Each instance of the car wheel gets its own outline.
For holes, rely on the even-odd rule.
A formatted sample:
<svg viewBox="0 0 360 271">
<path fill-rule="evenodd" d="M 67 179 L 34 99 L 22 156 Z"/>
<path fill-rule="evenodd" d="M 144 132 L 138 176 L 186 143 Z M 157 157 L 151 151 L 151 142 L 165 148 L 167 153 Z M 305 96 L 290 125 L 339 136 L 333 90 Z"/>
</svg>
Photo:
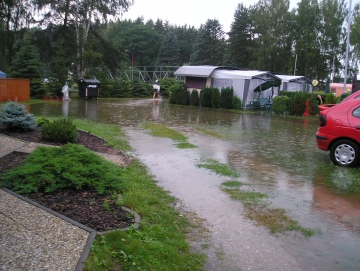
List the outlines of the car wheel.
<svg viewBox="0 0 360 271">
<path fill-rule="evenodd" d="M 330 151 L 330 155 L 331 159 L 334 164 L 346 167 L 351 167 L 356 166 L 359 164 L 360 152 L 359 148 L 357 144 L 350 140 L 339 140 L 339 141 L 335 143 L 332 147 Z"/>
</svg>

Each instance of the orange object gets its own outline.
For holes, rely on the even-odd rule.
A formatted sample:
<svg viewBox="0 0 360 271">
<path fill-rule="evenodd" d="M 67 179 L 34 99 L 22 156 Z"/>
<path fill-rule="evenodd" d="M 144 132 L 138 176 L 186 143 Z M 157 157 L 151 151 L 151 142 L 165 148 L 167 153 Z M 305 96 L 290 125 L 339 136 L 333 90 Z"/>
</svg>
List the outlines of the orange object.
<svg viewBox="0 0 360 271">
<path fill-rule="evenodd" d="M 306 101 L 306 105 L 305 112 L 304 111 L 303 116 L 309 116 L 309 114 L 310 102 L 308 101 Z"/>
</svg>

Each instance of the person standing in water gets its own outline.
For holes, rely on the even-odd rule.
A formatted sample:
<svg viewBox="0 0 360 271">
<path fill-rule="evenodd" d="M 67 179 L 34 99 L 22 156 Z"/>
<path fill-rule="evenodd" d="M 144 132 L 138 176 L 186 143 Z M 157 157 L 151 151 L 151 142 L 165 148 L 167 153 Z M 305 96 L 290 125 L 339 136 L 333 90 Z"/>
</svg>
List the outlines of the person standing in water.
<svg viewBox="0 0 360 271">
<path fill-rule="evenodd" d="M 160 94 L 160 86 L 158 80 L 156 80 L 156 81 L 153 85 L 153 99 L 157 98 L 157 95 Z"/>
</svg>

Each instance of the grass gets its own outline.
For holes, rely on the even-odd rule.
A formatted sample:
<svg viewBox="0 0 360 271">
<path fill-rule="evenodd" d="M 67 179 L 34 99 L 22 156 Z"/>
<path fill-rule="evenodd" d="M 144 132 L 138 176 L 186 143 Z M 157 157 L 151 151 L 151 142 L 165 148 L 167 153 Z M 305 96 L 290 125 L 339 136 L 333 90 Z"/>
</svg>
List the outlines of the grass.
<svg viewBox="0 0 360 271">
<path fill-rule="evenodd" d="M 181 133 L 173 129 L 171 129 L 164 125 L 157 123 L 144 123 L 140 126 L 143 128 L 149 130 L 151 135 L 159 137 L 169 138 L 173 140 L 173 141 L 177 141 L 176 147 L 182 149 L 197 148 L 197 146 L 187 142 L 187 137 L 185 136 Z"/>
<path fill-rule="evenodd" d="M 188 139 L 184 135 L 177 131 L 169 128 L 167 126 L 157 123 L 144 123 L 140 126 L 145 129 L 150 130 L 150 134 L 154 136 L 169 138 L 176 141 L 185 141 Z"/>
<path fill-rule="evenodd" d="M 221 163 L 215 160 L 211 159 L 207 159 L 203 162 L 205 163 L 200 163 L 196 165 L 200 168 L 205 168 L 210 170 L 214 172 L 219 175 L 235 177 L 239 177 L 239 174 L 231 169 L 227 164 Z"/>
</svg>

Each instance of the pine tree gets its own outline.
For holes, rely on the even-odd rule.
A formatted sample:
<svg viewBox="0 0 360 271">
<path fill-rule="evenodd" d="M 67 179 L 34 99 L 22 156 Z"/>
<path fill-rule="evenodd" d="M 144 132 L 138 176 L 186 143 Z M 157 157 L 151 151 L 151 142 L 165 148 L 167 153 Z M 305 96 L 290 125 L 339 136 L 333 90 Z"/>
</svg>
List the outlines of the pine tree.
<svg viewBox="0 0 360 271">
<path fill-rule="evenodd" d="M 162 66 L 178 66 L 179 64 L 179 47 L 178 43 L 177 38 L 173 32 L 169 31 L 166 35 L 159 51 L 159 55 L 158 64 Z"/>
<path fill-rule="evenodd" d="M 222 65 L 224 61 L 225 43 L 224 32 L 221 25 L 218 20 L 215 19 L 213 20 L 208 19 L 205 25 L 201 25 L 200 29 L 197 36 L 193 52 L 190 58 L 191 65 Z"/>
<path fill-rule="evenodd" d="M 252 39 L 252 25 L 250 15 L 250 9 L 246 8 L 242 3 L 238 5 L 237 10 L 235 11 L 233 23 L 231 25 L 231 29 L 229 33 L 229 48 L 229 58 L 228 62 L 233 66 L 244 68 L 249 68 L 252 57 L 251 46 L 253 42 Z"/>
<path fill-rule="evenodd" d="M 10 77 L 15 78 L 26 78 L 30 79 L 30 96 L 35 97 L 42 97 L 44 93 L 44 90 L 41 85 L 42 83 L 42 77 L 40 72 L 40 68 L 42 64 L 39 60 L 39 56 L 36 50 L 35 46 L 32 45 L 29 38 L 26 38 L 18 53 L 16 55 L 12 65 L 11 70 Z"/>
</svg>

